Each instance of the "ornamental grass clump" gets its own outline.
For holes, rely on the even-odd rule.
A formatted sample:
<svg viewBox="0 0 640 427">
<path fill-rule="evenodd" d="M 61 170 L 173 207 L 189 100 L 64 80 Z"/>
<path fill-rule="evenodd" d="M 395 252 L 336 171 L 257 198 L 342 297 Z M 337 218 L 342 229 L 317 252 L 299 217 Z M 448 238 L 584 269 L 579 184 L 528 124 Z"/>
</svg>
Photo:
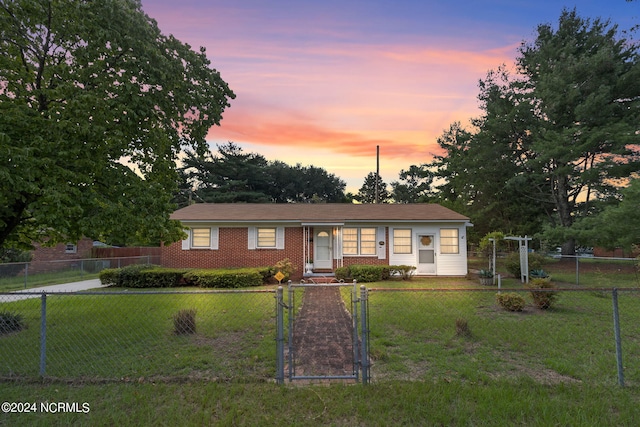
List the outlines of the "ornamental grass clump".
<svg viewBox="0 0 640 427">
<path fill-rule="evenodd" d="M 174 334 L 179 335 L 194 334 L 196 331 L 196 309 L 184 309 L 181 310 L 173 316 L 174 330 Z"/>
<path fill-rule="evenodd" d="M 462 318 L 457 318 L 455 322 L 456 336 L 461 337 L 471 337 L 471 331 L 469 327 L 468 322 L 466 319 Z"/>
<path fill-rule="evenodd" d="M 24 322 L 22 315 L 5 311 L 0 313 L 0 335 L 4 334 L 8 334 L 13 332 L 17 332 L 21 330 L 25 327 Z"/>
</svg>

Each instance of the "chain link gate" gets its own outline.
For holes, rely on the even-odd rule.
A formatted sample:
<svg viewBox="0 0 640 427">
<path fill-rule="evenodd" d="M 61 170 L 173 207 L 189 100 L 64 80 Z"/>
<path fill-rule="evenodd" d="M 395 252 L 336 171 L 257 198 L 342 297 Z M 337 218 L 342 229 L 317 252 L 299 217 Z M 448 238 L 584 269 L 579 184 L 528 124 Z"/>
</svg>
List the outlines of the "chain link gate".
<svg viewBox="0 0 640 427">
<path fill-rule="evenodd" d="M 277 383 L 283 383 L 285 376 L 285 363 L 288 380 L 328 380 L 333 379 L 361 381 L 366 384 L 369 380 L 368 320 L 367 309 L 367 289 L 362 285 L 359 295 L 356 281 L 352 284 L 338 283 L 308 284 L 303 282 L 295 285 L 289 281 L 287 303 L 284 302 L 283 288 L 279 288 L 277 294 Z M 341 290 L 351 287 L 349 307 L 345 305 Z M 287 347 L 285 356 L 285 307 L 287 311 Z"/>
</svg>

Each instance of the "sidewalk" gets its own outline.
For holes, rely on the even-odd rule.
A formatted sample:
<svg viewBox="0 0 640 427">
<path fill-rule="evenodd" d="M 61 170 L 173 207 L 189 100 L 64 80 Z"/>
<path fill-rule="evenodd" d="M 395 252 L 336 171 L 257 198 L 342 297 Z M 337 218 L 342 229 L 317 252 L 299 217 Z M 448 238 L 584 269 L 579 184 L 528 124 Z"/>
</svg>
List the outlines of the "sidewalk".
<svg viewBox="0 0 640 427">
<path fill-rule="evenodd" d="M 39 297 L 44 292 L 69 292 L 69 293 L 106 287 L 102 285 L 99 279 L 90 279 L 92 280 L 87 280 L 62 284 L 46 286 L 10 292 L 7 294 L 0 295 L 0 302 L 8 302 Z M 14 296 L 8 294 L 19 294 Z"/>
</svg>

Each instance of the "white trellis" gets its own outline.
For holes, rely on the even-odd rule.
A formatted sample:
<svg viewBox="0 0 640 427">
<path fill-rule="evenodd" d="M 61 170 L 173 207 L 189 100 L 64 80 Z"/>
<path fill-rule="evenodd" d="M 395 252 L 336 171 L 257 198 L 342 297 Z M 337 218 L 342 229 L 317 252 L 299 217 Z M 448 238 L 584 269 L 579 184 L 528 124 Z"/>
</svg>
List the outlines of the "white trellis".
<svg viewBox="0 0 640 427">
<path fill-rule="evenodd" d="M 528 245 L 528 241 L 533 239 L 525 236 L 523 237 L 505 237 L 505 240 L 513 240 L 519 242 L 520 268 L 521 272 L 521 283 L 528 283 L 529 281 Z"/>
</svg>

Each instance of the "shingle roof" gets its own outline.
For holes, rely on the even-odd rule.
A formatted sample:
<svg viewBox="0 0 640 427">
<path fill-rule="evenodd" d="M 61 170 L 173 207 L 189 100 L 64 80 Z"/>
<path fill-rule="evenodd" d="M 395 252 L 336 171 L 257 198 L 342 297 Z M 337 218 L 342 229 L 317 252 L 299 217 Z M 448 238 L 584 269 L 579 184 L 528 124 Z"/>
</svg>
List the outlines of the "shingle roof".
<svg viewBox="0 0 640 427">
<path fill-rule="evenodd" d="M 171 215 L 171 219 L 186 221 L 216 221 L 231 222 L 264 221 L 292 221 L 304 223 L 321 222 L 369 221 L 460 221 L 467 222 L 469 218 L 449 209 L 436 204 L 289 204 L 247 204 L 243 203 L 223 204 L 212 204 L 203 203 L 191 205 L 176 211 Z"/>
</svg>

